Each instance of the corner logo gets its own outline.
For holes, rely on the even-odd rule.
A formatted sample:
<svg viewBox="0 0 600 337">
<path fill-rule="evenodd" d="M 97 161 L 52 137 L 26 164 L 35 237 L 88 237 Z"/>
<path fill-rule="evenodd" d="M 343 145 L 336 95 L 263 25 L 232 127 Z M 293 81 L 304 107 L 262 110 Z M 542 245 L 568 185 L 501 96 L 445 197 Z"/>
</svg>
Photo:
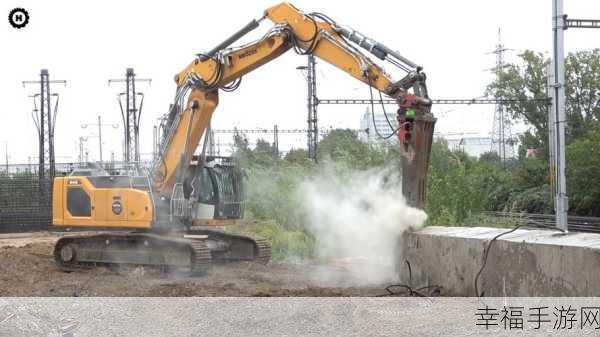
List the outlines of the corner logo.
<svg viewBox="0 0 600 337">
<path fill-rule="evenodd" d="M 8 16 L 8 20 L 10 24 L 13 28 L 20 29 L 24 27 L 28 24 L 29 20 L 29 15 L 27 11 L 23 8 L 15 8 L 10 11 L 10 12 Z"/>
</svg>

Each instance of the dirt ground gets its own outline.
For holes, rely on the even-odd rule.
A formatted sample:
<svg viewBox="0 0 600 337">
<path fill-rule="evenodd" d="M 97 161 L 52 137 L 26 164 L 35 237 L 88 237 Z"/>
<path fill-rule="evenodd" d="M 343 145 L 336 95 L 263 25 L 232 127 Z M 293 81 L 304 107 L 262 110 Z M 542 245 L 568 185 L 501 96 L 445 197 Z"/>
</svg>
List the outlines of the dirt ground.
<svg viewBox="0 0 600 337">
<path fill-rule="evenodd" d="M 235 263 L 214 266 L 208 275 L 197 277 L 170 274 L 166 274 L 154 269 L 140 267 L 116 270 L 100 268 L 67 273 L 60 270 L 55 266 L 52 256 L 52 249 L 57 236 L 47 233 L 35 233 L 31 234 L 0 234 L 0 296 L 375 296 L 385 294 L 385 285 L 369 286 L 354 286 L 355 282 L 342 266 L 326 265 L 279 263 L 270 262 L 267 266 L 254 263 Z"/>
</svg>

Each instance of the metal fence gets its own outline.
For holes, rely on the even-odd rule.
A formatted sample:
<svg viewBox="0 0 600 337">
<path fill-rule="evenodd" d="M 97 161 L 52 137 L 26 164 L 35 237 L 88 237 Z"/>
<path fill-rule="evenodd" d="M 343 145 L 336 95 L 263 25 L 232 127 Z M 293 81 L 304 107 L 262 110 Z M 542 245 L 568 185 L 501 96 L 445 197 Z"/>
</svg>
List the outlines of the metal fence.
<svg viewBox="0 0 600 337">
<path fill-rule="evenodd" d="M 51 222 L 51 181 L 48 177 L 40 181 L 38 175 L 25 172 L 26 173 L 4 174 L 0 174 L 0 232 L 28 231 L 47 228 Z"/>
<path fill-rule="evenodd" d="M 516 224 L 542 228 L 556 228 L 555 215 L 551 214 L 514 213 L 512 212 L 483 212 L 484 215 L 494 218 L 507 220 Z M 600 233 L 600 217 L 590 217 L 576 216 L 568 215 L 568 230 L 574 232 L 581 232 Z"/>
</svg>

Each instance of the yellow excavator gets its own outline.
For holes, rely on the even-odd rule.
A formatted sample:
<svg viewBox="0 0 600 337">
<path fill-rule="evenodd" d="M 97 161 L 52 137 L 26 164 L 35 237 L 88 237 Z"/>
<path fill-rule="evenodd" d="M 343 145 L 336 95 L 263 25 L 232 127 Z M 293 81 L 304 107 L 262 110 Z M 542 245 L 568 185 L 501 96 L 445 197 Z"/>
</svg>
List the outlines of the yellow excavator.
<svg viewBox="0 0 600 337">
<path fill-rule="evenodd" d="M 414 171 L 411 177 L 404 173 L 406 196 L 417 207 L 424 203 L 424 184 L 434 120 L 430 113 L 431 104 L 425 83 L 425 75 L 420 67 L 384 45 L 320 13 L 304 13 L 288 3 L 281 3 L 266 10 L 262 18 L 252 21 L 232 36 L 208 52 L 200 54 L 182 71 L 175 76 L 177 88 L 174 102 L 166 115 L 165 130 L 159 153 L 148 174 L 140 176 L 115 176 L 104 174 L 73 175 L 55 178 L 53 188 L 53 225 L 57 228 L 75 230 L 87 229 L 94 230 L 94 234 L 67 235 L 57 241 L 54 251 L 55 262 L 62 268 L 68 270 L 99 265 L 148 265 L 166 268 L 182 268 L 193 273 L 203 273 L 216 261 L 248 260 L 267 263 L 271 255 L 271 245 L 264 239 L 248 235 L 234 234 L 222 229 L 222 225 L 243 216 L 242 206 L 241 175 L 234 165 L 220 164 L 203 153 L 194 155 L 204 135 L 204 144 L 212 115 L 219 101 L 219 90 L 230 92 L 239 86 L 242 76 L 269 62 L 291 49 L 302 55 L 313 55 L 333 65 L 356 79 L 398 101 L 398 134 L 406 171 Z M 274 24 L 266 34 L 256 41 L 237 47 L 230 46 L 258 26 L 266 18 Z M 402 78 L 395 81 L 378 65 L 366 56 L 366 52 L 406 72 Z"/>
</svg>

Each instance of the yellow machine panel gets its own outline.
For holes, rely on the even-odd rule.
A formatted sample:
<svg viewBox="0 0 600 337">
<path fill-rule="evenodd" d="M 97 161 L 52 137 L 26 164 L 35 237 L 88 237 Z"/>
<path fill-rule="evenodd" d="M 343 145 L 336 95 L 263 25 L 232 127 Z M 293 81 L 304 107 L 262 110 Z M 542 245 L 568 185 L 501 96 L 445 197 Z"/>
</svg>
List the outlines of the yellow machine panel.
<svg viewBox="0 0 600 337">
<path fill-rule="evenodd" d="M 127 189 L 124 196 L 127 201 L 128 209 L 126 213 L 126 217 L 128 222 L 139 223 L 144 223 L 152 220 L 152 205 L 148 193 L 145 191 L 134 189 Z"/>
<path fill-rule="evenodd" d="M 109 215 L 110 213 L 107 207 L 100 207 L 100 205 L 105 205 L 109 198 L 109 194 L 111 194 L 111 190 L 103 189 L 96 189 L 94 192 L 94 203 L 93 201 L 94 209 L 94 217 L 96 221 L 105 221 L 109 220 Z"/>
<path fill-rule="evenodd" d="M 134 228 L 151 228 L 153 213 L 152 201 L 148 192 L 140 189 L 131 188 L 128 182 L 129 177 L 73 177 L 57 177 L 54 182 L 53 205 L 53 225 L 60 226 L 105 227 Z"/>
<path fill-rule="evenodd" d="M 63 184 L 66 180 L 63 178 L 55 178 L 53 185 L 53 191 L 52 214 L 52 221 L 53 225 L 58 226 L 63 225 L 63 212 L 64 210 L 62 194 L 63 190 Z"/>
</svg>

